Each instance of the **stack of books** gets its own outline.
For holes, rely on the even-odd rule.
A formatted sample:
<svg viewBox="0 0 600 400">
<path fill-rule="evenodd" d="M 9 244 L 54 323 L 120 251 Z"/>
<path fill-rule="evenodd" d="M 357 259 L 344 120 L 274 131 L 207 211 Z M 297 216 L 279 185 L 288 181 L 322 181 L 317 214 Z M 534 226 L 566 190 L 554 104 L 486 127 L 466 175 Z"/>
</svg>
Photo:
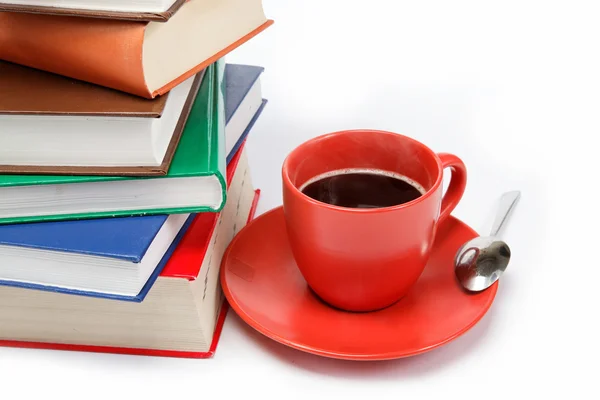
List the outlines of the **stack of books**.
<svg viewBox="0 0 600 400">
<path fill-rule="evenodd" d="M 218 279 L 221 257 L 232 238 L 252 217 L 259 193 L 252 185 L 245 145 L 249 131 L 265 106 L 260 81 L 263 67 L 225 63 L 225 55 L 272 24 L 266 17 L 259 0 L 0 0 L 0 345 L 22 347 L 189 357 L 213 356 L 226 310 Z"/>
</svg>

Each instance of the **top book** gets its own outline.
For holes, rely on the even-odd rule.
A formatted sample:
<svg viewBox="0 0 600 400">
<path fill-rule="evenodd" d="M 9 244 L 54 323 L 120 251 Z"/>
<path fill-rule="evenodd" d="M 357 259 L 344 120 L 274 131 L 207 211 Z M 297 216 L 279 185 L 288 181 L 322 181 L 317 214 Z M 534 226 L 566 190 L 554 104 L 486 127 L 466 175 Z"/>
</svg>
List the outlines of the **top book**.
<svg viewBox="0 0 600 400">
<path fill-rule="evenodd" d="M 153 21 L 164 22 L 170 19 L 187 0 L 69 0 L 0 0 L 0 11 L 6 11 L 39 14 L 45 14 L 114 19 L 141 21 Z"/>
<path fill-rule="evenodd" d="M 107 87 L 151 99 L 164 94 L 261 32 L 274 22 L 267 19 L 264 13 L 261 0 L 196 0 L 183 3 L 175 15 L 166 22 L 145 22 L 12 12 L 0 12 L 0 59 L 7 61 Z"/>
</svg>

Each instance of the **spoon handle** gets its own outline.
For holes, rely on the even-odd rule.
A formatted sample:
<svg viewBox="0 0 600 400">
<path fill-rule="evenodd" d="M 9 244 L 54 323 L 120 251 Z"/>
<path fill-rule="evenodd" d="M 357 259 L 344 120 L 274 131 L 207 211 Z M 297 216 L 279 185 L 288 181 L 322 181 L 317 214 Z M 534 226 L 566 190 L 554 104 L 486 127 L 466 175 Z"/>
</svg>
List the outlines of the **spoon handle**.
<svg viewBox="0 0 600 400">
<path fill-rule="evenodd" d="M 491 231 L 490 236 L 499 236 L 500 232 L 504 226 L 511 212 L 514 208 L 516 204 L 520 197 L 520 191 L 511 191 L 503 194 L 501 197 L 497 214 Z"/>
</svg>

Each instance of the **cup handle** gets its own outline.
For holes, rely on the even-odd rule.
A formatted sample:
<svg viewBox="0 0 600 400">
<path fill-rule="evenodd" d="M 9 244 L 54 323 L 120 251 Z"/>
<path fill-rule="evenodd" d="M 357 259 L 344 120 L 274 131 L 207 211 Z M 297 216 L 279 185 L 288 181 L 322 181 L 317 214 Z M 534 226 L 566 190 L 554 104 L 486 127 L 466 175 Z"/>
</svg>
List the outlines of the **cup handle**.
<svg viewBox="0 0 600 400">
<path fill-rule="evenodd" d="M 450 183 L 441 203 L 441 210 L 438 222 L 440 225 L 448 217 L 457 205 L 462 197 L 466 187 L 467 172 L 466 167 L 462 160 L 453 154 L 445 153 L 438 153 L 438 157 L 440 158 L 442 165 L 442 169 L 450 168 L 452 172 Z"/>
</svg>

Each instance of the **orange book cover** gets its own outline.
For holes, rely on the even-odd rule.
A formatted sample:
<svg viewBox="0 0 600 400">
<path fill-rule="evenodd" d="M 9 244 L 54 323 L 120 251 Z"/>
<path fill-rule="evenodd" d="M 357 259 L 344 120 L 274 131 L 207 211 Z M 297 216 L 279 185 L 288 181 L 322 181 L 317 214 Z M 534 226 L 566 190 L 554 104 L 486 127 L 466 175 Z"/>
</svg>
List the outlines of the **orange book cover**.
<svg viewBox="0 0 600 400">
<path fill-rule="evenodd" d="M 0 59 L 85 81 L 148 98 L 165 94 L 175 86 L 208 66 L 264 30 L 274 22 L 264 16 L 261 0 L 210 0 L 201 2 L 187 2 L 168 22 L 145 22 L 11 12 L 0 12 Z M 227 26 L 219 29 L 219 24 Z"/>
</svg>

